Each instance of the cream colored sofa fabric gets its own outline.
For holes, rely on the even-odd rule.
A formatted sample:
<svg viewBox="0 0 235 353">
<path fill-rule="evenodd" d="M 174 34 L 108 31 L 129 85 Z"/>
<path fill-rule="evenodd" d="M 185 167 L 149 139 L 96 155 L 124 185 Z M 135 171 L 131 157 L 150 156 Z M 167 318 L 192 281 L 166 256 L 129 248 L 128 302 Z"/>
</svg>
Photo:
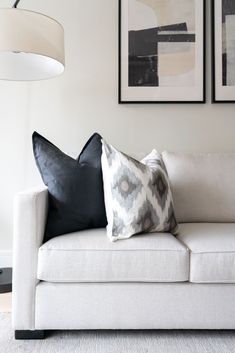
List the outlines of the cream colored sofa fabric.
<svg viewBox="0 0 235 353">
<path fill-rule="evenodd" d="M 172 235 L 168 233 L 151 233 L 134 236 L 133 238 L 114 243 L 110 242 L 106 235 L 105 229 L 93 229 L 65 235 L 53 238 L 41 246 L 39 250 L 38 261 L 38 279 L 50 282 L 175 282 L 188 281 L 189 275 L 189 254 L 187 248 Z"/>
<path fill-rule="evenodd" d="M 18 330 L 76 329 L 231 329 L 235 329 L 235 154 L 197 155 L 189 155 L 165 152 L 163 156 L 171 184 L 177 218 L 181 221 L 179 234 L 177 238 L 167 233 L 136 235 L 130 239 L 112 243 L 106 237 L 104 229 L 86 231 L 60 236 L 42 244 L 47 215 L 48 191 L 44 188 L 23 192 L 16 196 L 14 211 L 13 313 L 13 329 Z"/>
<path fill-rule="evenodd" d="M 189 224 L 180 224 L 180 233 L 178 237 L 190 250 L 190 281 L 197 283 L 235 283 L 235 223 L 189 223 Z"/>
<path fill-rule="evenodd" d="M 180 222 L 235 222 L 235 154 L 185 154 L 169 152 L 164 152 L 162 155 L 168 174 L 171 187 L 177 220 Z"/>
</svg>

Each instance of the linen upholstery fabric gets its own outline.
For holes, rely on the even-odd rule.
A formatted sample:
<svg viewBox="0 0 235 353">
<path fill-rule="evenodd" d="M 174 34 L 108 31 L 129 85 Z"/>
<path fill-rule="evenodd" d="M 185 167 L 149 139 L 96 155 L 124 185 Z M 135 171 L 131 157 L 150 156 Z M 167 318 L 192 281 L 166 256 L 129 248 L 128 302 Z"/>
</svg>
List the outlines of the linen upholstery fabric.
<svg viewBox="0 0 235 353">
<path fill-rule="evenodd" d="M 120 152 L 113 147 L 102 140 L 102 167 L 104 184 L 105 202 L 106 212 L 108 221 L 107 230 L 107 236 L 113 241 L 120 239 L 130 238 L 132 235 L 144 232 L 171 232 L 175 234 L 177 231 L 177 225 L 174 213 L 172 198 L 167 175 L 160 156 L 155 150 L 148 156 L 144 159 L 142 163 Z"/>
<path fill-rule="evenodd" d="M 16 329 L 23 330 L 35 329 L 35 296 L 36 286 L 38 282 L 37 275 L 38 250 L 42 243 L 43 239 L 48 207 L 48 190 L 44 187 L 32 189 L 17 194 L 14 200 L 14 231 L 13 254 L 13 312 L 12 317 L 13 321 L 13 325 Z"/>
<path fill-rule="evenodd" d="M 162 157 L 167 170 L 172 191 L 176 215 L 178 222 L 235 222 L 235 153 L 207 154 L 188 154 L 168 152 L 163 152 Z"/>
<path fill-rule="evenodd" d="M 101 164 L 101 154 L 102 150 L 101 143 L 101 136 L 95 133 L 88 141 L 82 151 L 77 160 L 70 157 L 65 154 L 50 142 L 34 131 L 33 138 L 33 147 L 35 159 L 42 178 L 49 191 L 49 209 L 45 233 L 45 241 L 55 236 L 80 230 L 90 228 L 94 228 L 105 227 L 107 223 L 104 204 L 103 187 Z"/>
<path fill-rule="evenodd" d="M 35 324 L 37 329 L 163 329 L 235 329 L 235 284 L 210 284 L 174 283 L 56 283 L 40 282 L 36 289 L 36 301 Z"/>
<path fill-rule="evenodd" d="M 226 224 L 218 223 L 209 223 L 207 224 L 199 223 L 180 224 L 180 233 L 178 237 L 190 250 L 190 281 L 197 283 L 235 283 L 235 224 L 225 223 Z"/>
<path fill-rule="evenodd" d="M 189 254 L 187 248 L 172 235 L 168 233 L 159 233 L 156 237 L 155 233 L 144 234 L 133 237 L 126 242 L 111 243 L 105 234 L 105 229 L 94 229 L 78 232 L 54 238 L 45 243 L 40 247 L 38 255 L 38 279 L 50 282 L 159 282 L 172 282 L 187 281 L 189 277 Z"/>
<path fill-rule="evenodd" d="M 41 188 L 37 190 L 27 191 L 16 196 L 14 208 L 14 237 L 13 260 L 13 329 L 18 330 L 55 329 L 97 329 L 101 328 L 110 329 L 118 328 L 123 329 L 159 329 L 235 329 L 235 284 L 223 283 L 191 283 L 187 282 L 175 283 L 139 283 L 135 282 L 127 283 L 59 283 L 42 282 L 37 280 L 38 253 L 42 242 L 46 219 L 48 196 L 47 189 Z M 126 246 L 131 241 L 139 237 L 133 237 L 127 242 L 119 242 L 111 245 Z"/>
</svg>

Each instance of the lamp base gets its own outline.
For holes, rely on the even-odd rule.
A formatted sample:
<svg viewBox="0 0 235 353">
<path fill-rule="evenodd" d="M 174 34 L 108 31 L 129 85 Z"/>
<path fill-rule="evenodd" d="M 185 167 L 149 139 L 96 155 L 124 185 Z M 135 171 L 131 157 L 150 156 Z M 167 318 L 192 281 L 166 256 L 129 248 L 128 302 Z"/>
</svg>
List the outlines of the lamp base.
<svg viewBox="0 0 235 353">
<path fill-rule="evenodd" d="M 12 292 L 12 268 L 3 268 L 1 269 L 0 270 L 0 293 Z"/>
</svg>

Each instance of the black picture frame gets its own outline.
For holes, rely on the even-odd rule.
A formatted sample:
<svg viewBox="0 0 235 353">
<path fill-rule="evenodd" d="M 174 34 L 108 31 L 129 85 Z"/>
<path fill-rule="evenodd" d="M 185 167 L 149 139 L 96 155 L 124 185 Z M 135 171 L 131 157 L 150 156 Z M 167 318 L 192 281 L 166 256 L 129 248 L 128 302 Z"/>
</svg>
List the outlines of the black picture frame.
<svg viewBox="0 0 235 353">
<path fill-rule="evenodd" d="M 118 103 L 121 104 L 202 104 L 206 103 L 206 0 L 202 0 L 202 9 L 203 13 L 202 20 L 202 42 L 203 40 L 202 47 L 202 73 L 201 71 L 202 77 L 202 84 L 201 91 L 202 95 L 201 99 L 195 100 L 129 100 L 123 99 L 122 94 L 122 5 L 123 1 L 129 1 L 127 0 L 118 0 Z"/>
<path fill-rule="evenodd" d="M 224 104 L 235 103 L 235 85 L 234 88 L 234 99 L 227 98 L 225 99 L 221 97 L 220 99 L 219 97 L 219 93 L 217 97 L 217 88 L 221 86 L 222 89 L 223 85 L 224 84 L 218 85 L 218 80 L 217 75 L 219 71 L 218 68 L 216 61 L 216 56 L 217 46 L 219 38 L 217 38 L 216 31 L 216 30 L 221 23 L 222 26 L 221 16 L 220 18 L 216 18 L 216 11 L 216 6 L 218 1 L 221 5 L 221 9 L 222 7 L 222 1 L 224 0 L 211 0 L 211 54 L 212 69 L 211 76 L 212 80 L 211 83 L 212 91 L 211 100 L 213 104 L 223 103 Z M 222 77 L 223 73 L 222 72 L 222 64 L 221 67 L 221 71 L 220 76 Z M 221 57 L 222 55 L 222 49 L 221 51 Z M 235 38 L 235 33 L 234 35 L 234 40 Z M 222 42 L 221 44 L 221 49 L 222 47 Z M 226 96 L 226 91 L 225 93 L 225 98 Z"/>
</svg>

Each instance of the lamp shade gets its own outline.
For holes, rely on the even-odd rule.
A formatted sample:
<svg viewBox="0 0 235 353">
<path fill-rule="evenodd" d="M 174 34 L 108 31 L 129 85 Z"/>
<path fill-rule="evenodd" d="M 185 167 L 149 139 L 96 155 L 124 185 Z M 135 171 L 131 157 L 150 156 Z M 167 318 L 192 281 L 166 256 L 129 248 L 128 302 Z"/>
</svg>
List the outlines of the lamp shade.
<svg viewBox="0 0 235 353">
<path fill-rule="evenodd" d="M 51 18 L 42 14 L 26 10 L 14 8 L 8 9 L 0 9 L 0 79 L 7 80 L 22 81 L 26 81 L 46 79 L 59 75 L 64 71 L 64 32 L 63 28 L 58 22 Z"/>
</svg>

